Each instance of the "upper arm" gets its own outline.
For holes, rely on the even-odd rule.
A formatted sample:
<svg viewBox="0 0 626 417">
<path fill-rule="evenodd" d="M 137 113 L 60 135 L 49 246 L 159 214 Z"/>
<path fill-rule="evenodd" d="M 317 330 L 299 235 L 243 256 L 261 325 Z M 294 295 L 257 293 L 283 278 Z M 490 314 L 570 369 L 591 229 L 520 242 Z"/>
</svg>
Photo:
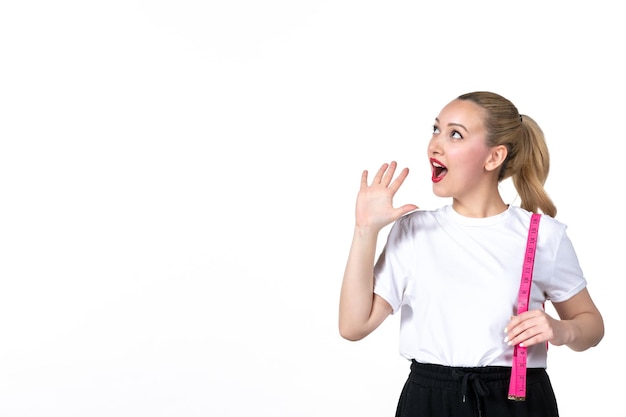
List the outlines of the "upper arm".
<svg viewBox="0 0 626 417">
<path fill-rule="evenodd" d="M 561 320 L 569 320 L 583 313 L 589 313 L 595 315 L 600 316 L 600 313 L 592 299 L 586 287 L 580 292 L 564 302 L 552 303 Z"/>
<path fill-rule="evenodd" d="M 384 320 L 393 312 L 392 308 L 387 301 L 377 294 L 373 294 L 372 306 L 370 315 L 367 321 L 360 330 L 360 332 L 351 340 L 359 340 L 370 334 L 381 325 Z"/>
<path fill-rule="evenodd" d="M 374 294 L 372 309 L 370 317 L 370 326 L 372 326 L 370 332 L 377 328 L 393 311 L 391 305 L 383 298 L 377 294 Z"/>
</svg>

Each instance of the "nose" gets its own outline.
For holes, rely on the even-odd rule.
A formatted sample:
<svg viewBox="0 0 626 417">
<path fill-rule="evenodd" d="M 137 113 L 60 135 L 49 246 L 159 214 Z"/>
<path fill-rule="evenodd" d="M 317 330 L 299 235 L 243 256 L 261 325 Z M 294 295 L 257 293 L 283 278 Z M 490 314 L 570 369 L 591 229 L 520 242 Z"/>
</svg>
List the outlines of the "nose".
<svg viewBox="0 0 626 417">
<path fill-rule="evenodd" d="M 436 155 L 440 155 L 442 152 L 442 148 L 437 135 L 433 135 L 428 144 L 427 151 L 428 155 L 431 156 Z"/>
</svg>

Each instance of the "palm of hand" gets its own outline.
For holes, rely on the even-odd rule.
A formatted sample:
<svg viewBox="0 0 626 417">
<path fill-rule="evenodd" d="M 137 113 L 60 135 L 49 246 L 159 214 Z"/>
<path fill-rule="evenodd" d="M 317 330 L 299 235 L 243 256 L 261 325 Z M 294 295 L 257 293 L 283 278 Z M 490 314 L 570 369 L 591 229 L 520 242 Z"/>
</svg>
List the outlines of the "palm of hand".
<svg viewBox="0 0 626 417">
<path fill-rule="evenodd" d="M 393 208 L 393 198 L 400 187 L 408 175 L 408 168 L 404 168 L 395 179 L 393 178 L 397 165 L 394 160 L 389 164 L 385 163 L 380 168 L 372 181 L 372 185 L 368 185 L 368 172 L 364 171 L 361 178 L 361 186 L 357 197 L 356 212 L 356 222 L 357 226 L 362 227 L 373 228 L 379 230 L 396 220 L 403 215 L 417 208 L 417 206 L 412 204 L 407 204 L 398 208 Z"/>
</svg>

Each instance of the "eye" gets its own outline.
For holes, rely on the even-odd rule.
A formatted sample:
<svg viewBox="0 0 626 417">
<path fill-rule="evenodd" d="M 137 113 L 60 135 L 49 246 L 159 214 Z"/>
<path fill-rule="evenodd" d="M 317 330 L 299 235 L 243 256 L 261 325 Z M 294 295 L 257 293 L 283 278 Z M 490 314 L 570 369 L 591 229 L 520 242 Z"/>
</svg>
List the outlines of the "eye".
<svg viewBox="0 0 626 417">
<path fill-rule="evenodd" d="M 439 130 L 437 126 L 435 124 L 433 127 L 433 134 L 439 133 Z"/>
<path fill-rule="evenodd" d="M 456 130 L 455 130 L 451 132 L 451 137 L 455 139 L 461 139 L 464 137 Z"/>
</svg>

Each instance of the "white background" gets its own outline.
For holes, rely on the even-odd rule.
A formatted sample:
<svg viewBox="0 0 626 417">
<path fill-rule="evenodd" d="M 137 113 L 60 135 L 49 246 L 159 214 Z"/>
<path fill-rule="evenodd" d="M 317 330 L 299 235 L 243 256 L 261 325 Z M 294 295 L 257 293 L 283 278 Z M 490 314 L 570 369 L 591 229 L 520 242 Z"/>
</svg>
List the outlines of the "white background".
<svg viewBox="0 0 626 417">
<path fill-rule="evenodd" d="M 413 170 L 395 201 L 432 209 L 446 202 L 433 198 L 425 150 L 436 114 L 453 97 L 474 90 L 493 90 L 506 96 L 544 128 L 552 156 L 551 175 L 546 185 L 573 240 L 593 296 L 605 318 L 607 334 L 599 346 L 582 353 L 551 347 L 548 366 L 563 416 L 625 415 L 623 401 L 624 350 L 623 185 L 625 26 L 618 2 L 388 1 L 130 1 L 4 1 L 0 13 L 0 417 L 199 416 L 392 416 L 409 367 L 397 352 L 398 317 L 393 316 L 365 340 L 355 343 L 341 339 L 337 330 L 338 293 L 352 233 L 354 203 L 361 172 L 393 159 Z M 506 185 L 503 190 L 508 202 L 518 203 Z"/>
</svg>

